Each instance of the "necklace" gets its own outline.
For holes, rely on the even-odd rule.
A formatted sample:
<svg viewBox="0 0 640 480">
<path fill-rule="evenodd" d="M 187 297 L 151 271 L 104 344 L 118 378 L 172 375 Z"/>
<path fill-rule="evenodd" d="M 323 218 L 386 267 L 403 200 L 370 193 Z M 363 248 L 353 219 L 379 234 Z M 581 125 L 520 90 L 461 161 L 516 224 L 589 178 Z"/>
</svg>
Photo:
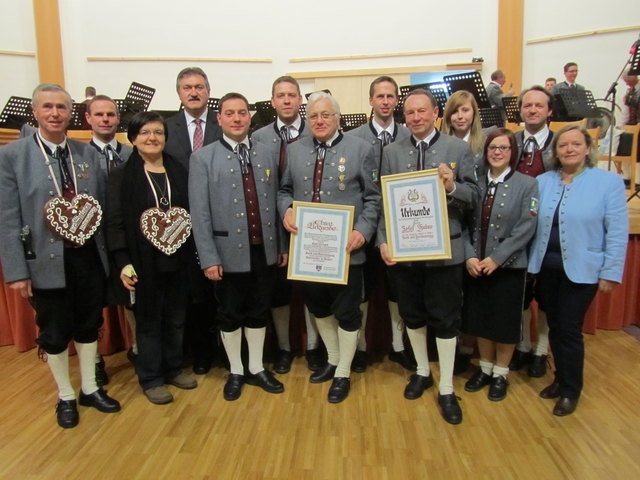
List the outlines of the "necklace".
<svg viewBox="0 0 640 480">
<path fill-rule="evenodd" d="M 166 172 L 164 172 L 165 182 L 164 188 L 162 188 L 152 175 L 145 169 L 145 173 L 150 184 L 152 188 L 152 191 L 156 200 L 156 205 L 159 209 L 160 204 L 164 207 L 170 207 L 170 203 L 169 198 L 171 194 L 171 189 L 169 181 Z M 160 196 L 158 199 L 158 192 Z"/>
</svg>

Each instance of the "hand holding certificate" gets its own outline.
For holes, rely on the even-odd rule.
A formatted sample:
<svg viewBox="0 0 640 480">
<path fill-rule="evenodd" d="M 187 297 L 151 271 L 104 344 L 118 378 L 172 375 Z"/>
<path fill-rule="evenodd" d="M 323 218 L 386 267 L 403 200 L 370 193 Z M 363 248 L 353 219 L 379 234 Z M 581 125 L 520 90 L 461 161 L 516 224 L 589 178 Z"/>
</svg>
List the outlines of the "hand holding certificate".
<svg viewBox="0 0 640 480">
<path fill-rule="evenodd" d="M 440 179 L 437 169 L 382 176 L 381 181 L 384 205 L 385 225 L 387 234 L 386 259 L 394 262 L 441 259 L 451 259 L 451 254 L 445 185 Z"/>
<path fill-rule="evenodd" d="M 292 233 L 289 256 L 288 279 L 327 283 L 347 284 L 350 255 L 349 252 L 358 248 L 364 243 L 364 239 L 360 233 L 352 231 L 353 223 L 354 207 L 321 203 L 293 202 L 293 212 L 285 214 L 285 225 L 295 223 L 295 228 L 286 228 Z"/>
</svg>

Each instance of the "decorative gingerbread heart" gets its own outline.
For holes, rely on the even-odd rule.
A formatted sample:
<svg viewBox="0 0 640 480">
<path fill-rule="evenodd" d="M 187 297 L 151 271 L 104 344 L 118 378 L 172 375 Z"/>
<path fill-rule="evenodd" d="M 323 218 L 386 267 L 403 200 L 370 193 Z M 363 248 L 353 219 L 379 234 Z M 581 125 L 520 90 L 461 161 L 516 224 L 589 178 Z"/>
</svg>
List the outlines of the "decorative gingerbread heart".
<svg viewBox="0 0 640 480">
<path fill-rule="evenodd" d="M 181 245 L 185 243 L 189 236 L 191 231 L 191 219 L 189 214 L 183 207 L 172 207 L 165 212 L 156 207 L 145 210 L 140 217 L 140 224 L 141 230 L 144 236 L 151 244 L 162 252 L 167 255 L 171 255 L 176 252 Z"/>
<path fill-rule="evenodd" d="M 63 238 L 77 245 L 82 246 L 87 240 L 91 238 L 101 224 L 102 216 L 102 210 L 98 201 L 93 197 L 87 194 L 80 194 L 75 196 L 71 202 L 62 197 L 54 197 L 45 204 L 45 211 L 44 220 L 51 230 L 59 235 Z"/>
</svg>

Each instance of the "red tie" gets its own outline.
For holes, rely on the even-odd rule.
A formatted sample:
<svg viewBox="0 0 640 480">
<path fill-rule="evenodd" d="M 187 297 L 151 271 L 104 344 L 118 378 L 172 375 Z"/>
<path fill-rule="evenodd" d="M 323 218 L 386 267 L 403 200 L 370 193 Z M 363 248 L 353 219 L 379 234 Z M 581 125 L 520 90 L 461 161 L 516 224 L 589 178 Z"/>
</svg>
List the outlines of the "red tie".
<svg viewBox="0 0 640 480">
<path fill-rule="evenodd" d="M 198 118 L 193 120 L 196 125 L 195 130 L 193 138 L 193 153 L 200 149 L 203 145 L 203 136 L 202 123 L 202 119 Z"/>
</svg>

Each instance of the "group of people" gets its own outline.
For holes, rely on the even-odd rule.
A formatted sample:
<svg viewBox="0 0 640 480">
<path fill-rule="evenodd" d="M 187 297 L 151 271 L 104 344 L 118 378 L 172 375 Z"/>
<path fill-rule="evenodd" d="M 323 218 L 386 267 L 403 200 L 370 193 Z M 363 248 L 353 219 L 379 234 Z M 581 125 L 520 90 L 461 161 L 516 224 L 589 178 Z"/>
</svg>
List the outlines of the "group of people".
<svg viewBox="0 0 640 480">
<path fill-rule="evenodd" d="M 207 108 L 211 88 L 205 73 L 195 66 L 179 72 L 176 88 L 185 109 L 166 121 L 157 112 L 141 112 L 130 119 L 127 135 L 133 150 L 115 142 L 118 108 L 110 98 L 96 94 L 86 106 L 95 137 L 92 146 L 67 139 L 64 131 L 71 117 L 71 97 L 61 86 L 42 84 L 33 91 L 33 111 L 39 127 L 35 133 L 0 149 L 0 258 L 6 283 L 32 301 L 39 330 L 38 340 L 58 386 L 57 421 L 65 429 L 79 423 L 75 392 L 69 380 L 68 343 L 74 340 L 83 380 L 78 403 L 109 413 L 121 408 L 95 380 L 97 340 L 106 290 L 117 304 L 129 305 L 136 342 L 134 361 L 140 386 L 150 402 L 164 405 L 174 399 L 167 385 L 183 389 L 197 388 L 196 378 L 183 369 L 185 323 L 196 322 L 202 349 L 211 348 L 212 311 L 230 367 L 222 394 L 228 402 L 239 398 L 246 383 L 278 395 L 286 387 L 262 362 L 267 325 L 272 317 L 279 347 L 274 364 L 275 373 L 287 373 L 293 357 L 288 336 L 291 284 L 286 278 L 289 237 L 298 233 L 293 201 L 353 206 L 353 225 L 345 247 L 350 256 L 347 284 L 301 282 L 306 313 L 308 363 L 311 383 L 331 382 L 327 401 L 338 404 L 349 396 L 351 372 L 367 369 L 364 338 L 368 297 L 379 271 L 386 281 L 392 330 L 392 359 L 413 372 L 403 392 L 406 399 L 417 399 L 434 384 L 427 348 L 427 328 L 433 328 L 439 361 L 438 407 L 445 421 L 459 425 L 464 417 L 452 384 L 459 336 L 464 333 L 458 357 L 468 356 L 477 341 L 480 367 L 464 386 L 471 393 L 489 385 L 489 400 L 500 401 L 507 395 L 509 365 L 519 352 L 531 356 L 531 345 L 515 350 L 528 326 L 522 311 L 534 297 L 547 318 L 556 371 L 554 382 L 542 391 L 542 398 L 557 398 L 554 415 L 573 413 L 582 389 L 583 347 L 580 323 L 596 291 L 608 291 L 622 279 L 628 230 L 623 181 L 615 174 L 594 168 L 590 135 L 580 127 L 568 127 L 554 135 L 546 125 L 552 111 L 552 97 L 542 86 L 525 90 L 517 100 L 526 129 L 516 134 L 504 129 L 482 130 L 476 100 L 466 91 L 455 92 L 446 105 L 442 130 L 435 128 L 439 107 L 430 90 L 414 89 L 404 99 L 405 126 L 395 123 L 393 113 L 398 103 L 398 86 L 391 76 L 377 77 L 370 86 L 371 120 L 357 129 L 342 134 L 338 101 L 328 93 L 316 92 L 308 98 L 305 119 L 298 112 L 303 99 L 296 79 L 284 75 L 273 82 L 271 100 L 277 120 L 250 135 L 251 117 L 247 98 L 231 91 L 220 99 L 217 113 Z M 445 193 L 452 258 L 394 263 L 390 255 L 379 183 L 380 176 L 435 168 Z M 71 226 L 55 230 L 50 218 L 53 203 L 62 201 L 71 216 L 86 213 L 80 201 L 102 206 L 101 218 L 80 243 L 68 232 L 91 219 L 75 216 Z M 194 348 L 194 374 L 207 373 L 211 358 Z M 247 343 L 248 361 L 242 362 L 243 336 Z M 320 338 L 327 356 L 318 354 Z M 411 350 L 402 341 L 405 328 Z"/>
</svg>

